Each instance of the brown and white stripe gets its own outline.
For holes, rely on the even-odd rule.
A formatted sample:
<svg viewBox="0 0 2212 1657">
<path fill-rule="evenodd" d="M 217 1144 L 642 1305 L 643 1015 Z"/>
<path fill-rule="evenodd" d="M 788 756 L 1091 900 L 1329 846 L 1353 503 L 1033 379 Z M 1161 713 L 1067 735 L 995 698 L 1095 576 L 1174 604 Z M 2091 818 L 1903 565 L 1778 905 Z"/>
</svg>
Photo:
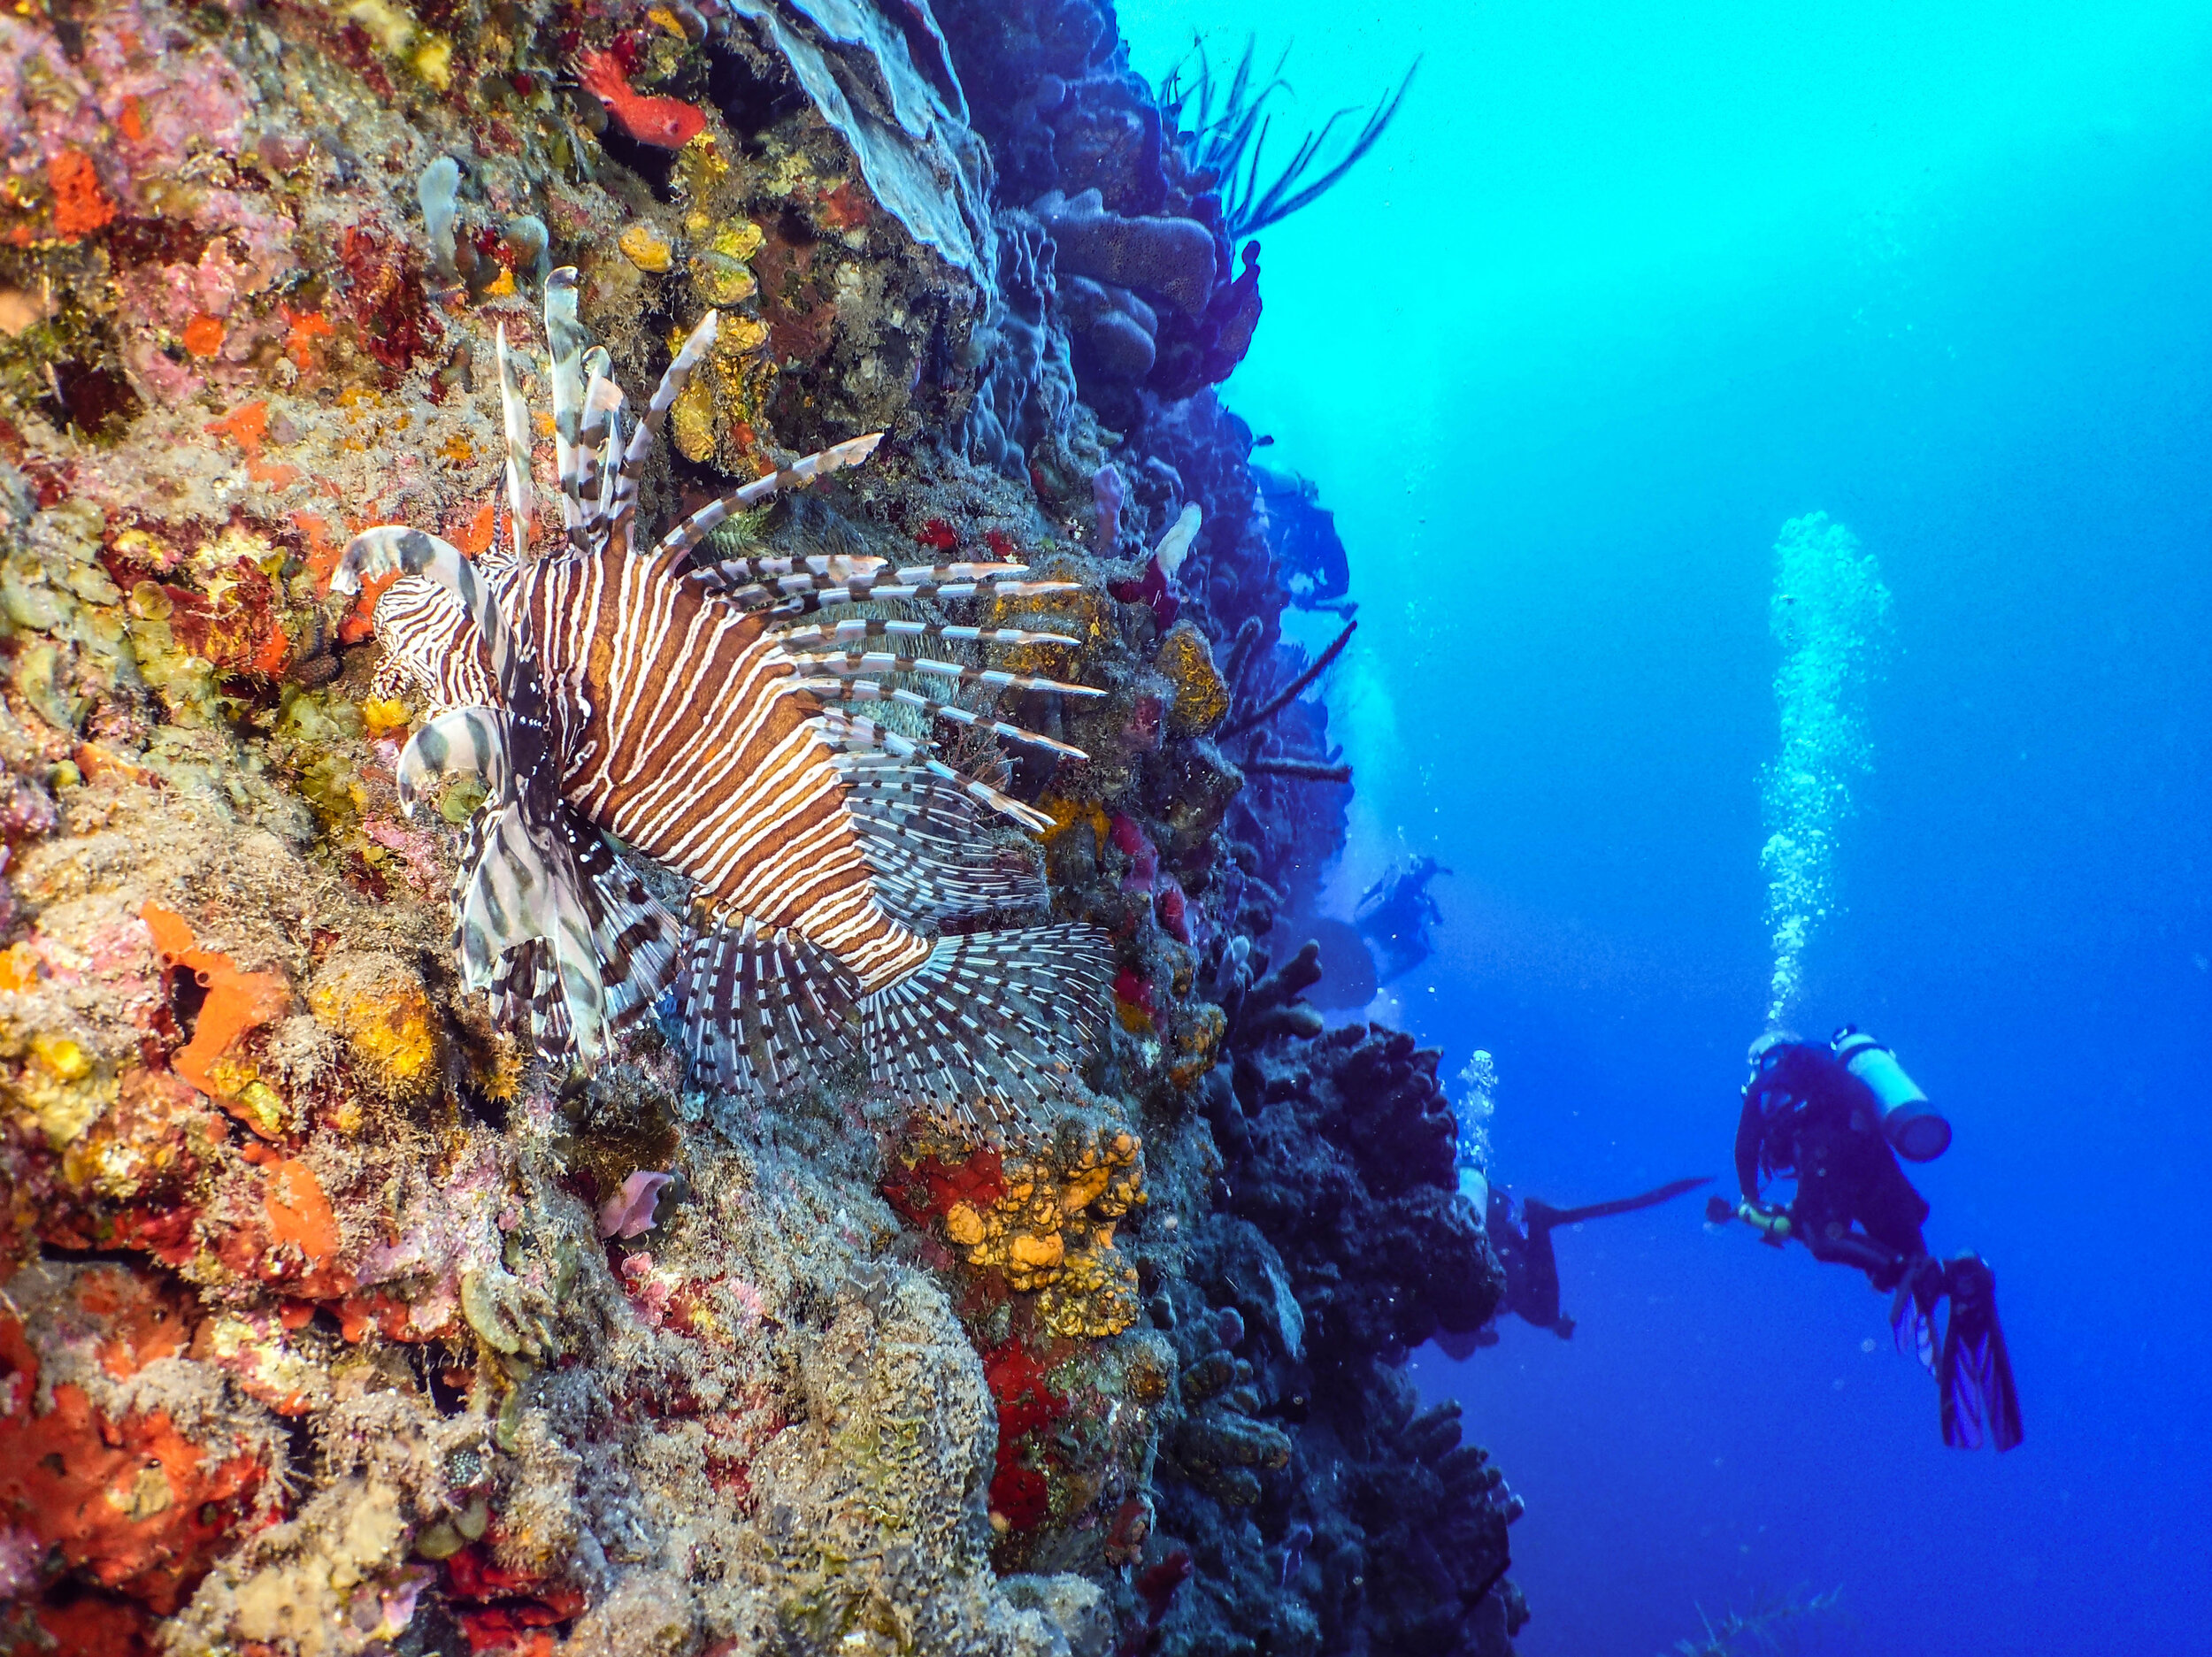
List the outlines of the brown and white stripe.
<svg viewBox="0 0 2212 1657">
<path fill-rule="evenodd" d="M 936 936 L 930 924 L 1043 899 L 1032 862 L 1008 854 L 986 831 L 998 817 L 1041 828 L 1037 812 L 935 755 L 929 741 L 844 710 L 856 702 L 888 702 L 1069 757 L 1081 750 L 964 706 L 963 693 L 1018 690 L 1093 696 L 1087 687 L 919 654 L 933 640 L 979 647 L 1074 643 L 1056 634 L 874 617 L 819 621 L 820 610 L 864 602 L 1020 596 L 1067 590 L 1008 563 L 894 567 L 872 556 L 719 556 L 710 539 L 721 522 L 783 488 L 868 458 L 879 438 L 856 439 L 755 481 L 690 515 L 646 552 L 633 548 L 637 474 L 672 403 L 716 335 L 711 312 L 680 349 L 634 431 L 625 439 L 623 398 L 576 320 L 573 272 L 548 281 L 547 319 L 563 533 L 557 550 L 532 558 L 526 420 L 503 334 L 499 352 L 515 555 L 467 569 L 446 544 L 411 531 L 373 530 L 349 548 L 343 576 L 409 570 L 378 607 L 379 639 L 436 714 L 402 756 L 404 794 L 457 766 L 500 782 L 503 830 L 471 832 L 471 859 L 531 864 L 463 916 L 472 983 L 510 957 L 521 987 L 494 987 L 511 1019 L 528 990 L 534 1027 L 586 1063 L 595 1058 L 594 997 L 634 1009 L 643 980 L 630 961 L 602 959 L 626 993 L 578 983 L 580 935 L 598 951 L 663 956 L 656 927 L 623 909 L 626 927 L 562 917 L 574 886 L 604 886 L 619 859 L 556 855 L 570 816 L 690 880 L 697 913 L 676 973 L 694 1066 L 711 1083 L 755 1093 L 782 1088 L 864 1048 L 873 1078 L 902 1098 L 956 1120 L 1008 1116 L 1073 1067 L 1098 1020 L 1107 963 L 1102 934 L 1068 924 Z M 465 864 L 462 886 L 477 892 L 488 877 Z"/>
</svg>

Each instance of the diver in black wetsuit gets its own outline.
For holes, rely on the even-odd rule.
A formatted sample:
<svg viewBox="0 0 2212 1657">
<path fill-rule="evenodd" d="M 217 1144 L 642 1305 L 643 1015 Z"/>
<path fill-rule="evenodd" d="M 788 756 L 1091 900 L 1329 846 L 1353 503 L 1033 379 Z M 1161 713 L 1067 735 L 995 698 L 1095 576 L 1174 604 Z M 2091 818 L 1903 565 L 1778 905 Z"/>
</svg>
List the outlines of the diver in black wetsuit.
<svg viewBox="0 0 2212 1657">
<path fill-rule="evenodd" d="M 1394 864 L 1363 893 L 1355 909 L 1354 924 L 1368 944 L 1375 963 L 1378 982 L 1386 984 L 1411 970 L 1434 951 L 1429 928 L 1441 921 L 1441 913 L 1428 887 L 1436 876 L 1453 873 L 1425 855 L 1407 865 Z"/>
<path fill-rule="evenodd" d="M 1507 1285 L 1505 1308 L 1537 1327 L 1551 1330 L 1563 1339 L 1571 1339 L 1576 1325 L 1561 1309 L 1559 1277 L 1550 1232 L 1561 1225 L 1633 1211 L 1658 1205 L 1710 1180 L 1709 1176 L 1678 1180 L 1633 1197 L 1570 1209 L 1558 1209 L 1533 1197 L 1517 1202 L 1502 1186 L 1487 1187 L 1486 1223 L 1492 1247 L 1504 1270 Z"/>
<path fill-rule="evenodd" d="M 2001 1452 L 2022 1441 L 2018 1399 L 1995 1306 L 1993 1275 L 1976 1254 L 1939 1263 L 1929 1255 L 1922 1231 L 1930 1207 L 1902 1172 L 1897 1153 L 1925 1162 L 1948 1146 L 1949 1130 L 1886 1049 L 1847 1025 L 1827 1045 L 1773 1033 L 1753 1046 L 1734 1156 L 1743 1200 L 1732 1208 L 1723 1196 L 1709 1200 L 1709 1216 L 1717 1223 L 1740 1216 L 1777 1247 L 1794 1237 L 1817 1258 L 1861 1269 L 1876 1289 L 1893 1292 L 1892 1319 L 1901 1346 L 1909 1328 L 1919 1355 L 1939 1379 L 1945 1442 L 1976 1448 L 1985 1434 Z M 1793 1175 L 1797 1192 L 1786 1206 L 1765 1201 L 1764 1180 Z M 1950 1308 L 1939 1347 L 1933 1339 L 1937 1308 L 1947 1299 Z"/>
</svg>

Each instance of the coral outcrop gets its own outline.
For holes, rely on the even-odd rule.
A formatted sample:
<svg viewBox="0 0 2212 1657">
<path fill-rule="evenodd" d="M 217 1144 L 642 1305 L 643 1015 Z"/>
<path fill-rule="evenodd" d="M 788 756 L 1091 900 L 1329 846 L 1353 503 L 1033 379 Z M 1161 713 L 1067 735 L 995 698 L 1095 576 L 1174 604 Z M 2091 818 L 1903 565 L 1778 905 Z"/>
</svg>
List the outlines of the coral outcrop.
<svg viewBox="0 0 2212 1657">
<path fill-rule="evenodd" d="M 1519 1601 L 1503 1577 L 1513 1499 L 1449 1409 L 1417 1413 L 1399 1362 L 1418 1341 L 1479 1326 L 1499 1286 L 1478 1219 L 1452 1193 L 1450 1122 L 1431 1054 L 1304 1006 L 1311 958 L 1265 953 L 1340 845 L 1349 784 L 1282 609 L 1343 600 L 1343 583 L 1261 498 L 1249 433 L 1216 395 L 1258 320 L 1256 269 L 1094 1 L 693 0 L 191 9 L 167 0 L 58 0 L 0 23 L 0 1650 L 333 1653 L 1363 1652 L 1504 1652 Z M 1050 670 L 1107 693 L 1065 707 L 1010 693 L 1002 715 L 1090 756 L 960 754 L 1040 813 L 1055 914 L 1104 929 L 1115 955 L 1104 1049 L 1029 1122 L 986 1139 L 913 1123 L 854 1075 L 825 1075 L 758 1108 L 698 1086 L 657 1020 L 579 1082 L 518 1046 L 457 982 L 447 889 L 481 785 L 459 781 L 403 817 L 393 765 L 422 713 L 382 675 L 366 605 L 329 590 L 344 545 L 368 525 L 411 522 L 479 556 L 501 529 L 497 333 L 542 377 L 541 285 L 577 265 L 580 317 L 620 382 L 649 385 L 708 307 L 724 321 L 641 484 L 655 520 L 845 436 L 887 433 L 870 463 L 729 527 L 745 554 L 1021 562 L 1075 588 L 929 618 L 1064 634 Z M 972 645 L 976 665 L 1032 673 L 1019 647 Z M 520 435 L 549 477 L 555 433 Z"/>
</svg>

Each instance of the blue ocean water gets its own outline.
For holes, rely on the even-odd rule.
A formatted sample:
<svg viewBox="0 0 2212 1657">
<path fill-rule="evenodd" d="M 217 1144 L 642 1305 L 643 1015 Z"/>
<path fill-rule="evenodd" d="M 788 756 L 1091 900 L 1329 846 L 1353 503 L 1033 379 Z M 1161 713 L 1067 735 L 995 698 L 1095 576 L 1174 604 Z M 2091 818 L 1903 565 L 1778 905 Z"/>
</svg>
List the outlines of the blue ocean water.
<svg viewBox="0 0 2212 1657">
<path fill-rule="evenodd" d="M 1448 866 L 1436 956 L 1396 986 L 1399 1016 L 1456 1070 L 1478 1047 L 1496 1058 L 1494 1177 L 1563 1206 L 1726 1169 L 1745 1050 L 1766 1004 L 1759 770 L 1776 750 L 1771 546 L 1786 518 L 1824 510 L 1859 536 L 1893 595 L 1894 649 L 1866 706 L 1875 761 L 1836 841 L 1839 908 L 1807 949 L 1806 1032 L 1855 1019 L 1893 1044 L 1957 1126 L 1949 1155 L 1914 1176 L 1933 1205 L 1930 1244 L 1991 1259 L 2024 1396 L 2028 1442 L 2003 1458 L 1941 1446 L 1932 1384 L 1889 1343 L 1885 1302 L 1856 1274 L 1704 1227 L 1696 1198 L 1558 1237 L 1571 1342 L 1516 1323 L 1465 1364 L 1416 1354 L 1424 1388 L 1458 1398 L 1529 1507 L 1513 1535 L 1529 1655 L 1655 1653 L 1766 1592 L 1840 1589 L 1838 1614 L 1803 1623 L 1806 1650 L 1894 1654 L 2201 1651 L 2212 1607 L 2212 8 L 2196 4 L 1487 4 L 1423 14 L 1300 0 L 1142 0 L 1119 8 L 1141 69 L 1158 73 L 1204 27 L 1219 51 L 1293 43 L 1287 73 L 1305 118 L 1370 97 L 1423 53 L 1412 96 L 1377 155 L 1320 203 L 1263 236 L 1266 319 L 1227 400 L 1276 442 L 1261 458 L 1317 479 L 1349 548 L 1362 630 L 1327 692 L 1359 786 L 1339 905 L 1394 857 L 1431 852 Z"/>
</svg>

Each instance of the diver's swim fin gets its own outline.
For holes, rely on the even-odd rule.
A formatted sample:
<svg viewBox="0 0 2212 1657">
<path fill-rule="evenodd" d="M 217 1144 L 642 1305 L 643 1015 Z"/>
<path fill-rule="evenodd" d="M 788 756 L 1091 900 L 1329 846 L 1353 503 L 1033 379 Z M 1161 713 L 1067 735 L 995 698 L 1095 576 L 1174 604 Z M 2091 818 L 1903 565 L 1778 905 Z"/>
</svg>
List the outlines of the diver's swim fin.
<svg viewBox="0 0 2212 1657">
<path fill-rule="evenodd" d="M 1948 1262 L 1943 1271 L 1950 1304 L 1937 1368 L 1944 1442 L 1956 1447 L 1978 1448 L 1985 1437 L 2000 1453 L 2016 1446 L 2024 1438 L 2018 1398 L 2005 1340 L 1995 1307 L 1993 1273 L 1978 1255 L 1968 1254 Z"/>
<path fill-rule="evenodd" d="M 1639 1195 L 1571 1209 L 1554 1209 L 1546 1205 L 1532 1203 L 1524 1206 L 1532 1208 L 1542 1208 L 1546 1223 L 1553 1226 L 1635 1211 L 1661 1204 L 1713 1180 L 1711 1176 L 1678 1179 Z"/>
</svg>

